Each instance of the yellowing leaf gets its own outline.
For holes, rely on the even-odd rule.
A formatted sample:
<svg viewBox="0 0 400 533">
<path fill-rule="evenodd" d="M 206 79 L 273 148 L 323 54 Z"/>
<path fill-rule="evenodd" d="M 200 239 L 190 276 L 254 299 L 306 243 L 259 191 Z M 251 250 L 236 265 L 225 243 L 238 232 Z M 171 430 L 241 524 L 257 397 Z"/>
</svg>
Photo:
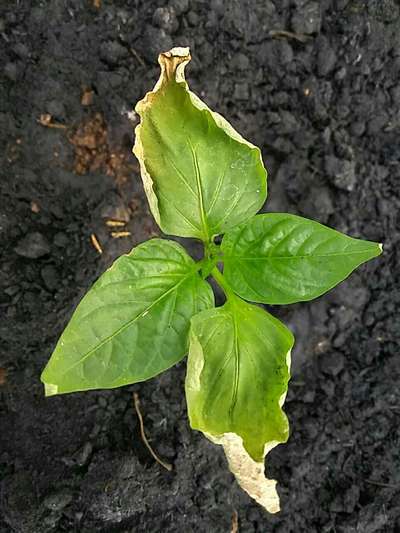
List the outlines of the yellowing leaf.
<svg viewBox="0 0 400 533">
<path fill-rule="evenodd" d="M 264 479 L 264 457 L 276 444 L 286 441 L 288 436 L 288 421 L 281 408 L 286 394 L 289 375 L 290 353 L 294 341 L 291 333 L 282 323 L 261 308 L 247 303 L 232 295 L 223 307 L 204 311 L 192 318 L 191 323 L 188 365 L 186 384 L 186 395 L 191 426 L 201 431 L 213 441 L 223 445 L 231 469 L 244 489 L 270 512 L 279 511 L 279 501 L 275 488 L 275 481 Z"/>
</svg>

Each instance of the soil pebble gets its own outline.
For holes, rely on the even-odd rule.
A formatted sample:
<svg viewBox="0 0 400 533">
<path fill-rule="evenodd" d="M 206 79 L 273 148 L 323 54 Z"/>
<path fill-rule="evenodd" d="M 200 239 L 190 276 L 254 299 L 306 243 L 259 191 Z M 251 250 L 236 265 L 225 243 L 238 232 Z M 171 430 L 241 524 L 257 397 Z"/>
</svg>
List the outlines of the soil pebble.
<svg viewBox="0 0 400 533">
<path fill-rule="evenodd" d="M 5 64 L 4 71 L 4 75 L 10 80 L 14 82 L 17 81 L 18 72 L 17 65 L 16 63 L 10 63 L 12 62 Z"/>
<path fill-rule="evenodd" d="M 32 259 L 37 259 L 42 257 L 50 253 L 50 246 L 46 238 L 42 233 L 36 232 L 31 232 L 26 235 L 21 239 L 18 242 L 15 248 L 15 252 L 20 256 Z"/>
<path fill-rule="evenodd" d="M 338 188 L 349 192 L 353 191 L 356 185 L 357 181 L 355 166 L 355 162 L 338 158 L 334 156 L 327 156 L 325 160 L 325 168 L 330 181 Z"/>
<path fill-rule="evenodd" d="M 52 265 L 45 265 L 41 270 L 41 276 L 47 289 L 51 290 L 51 291 L 55 290 L 58 286 L 60 281 L 59 276 L 59 275 L 56 268 Z"/>
<path fill-rule="evenodd" d="M 179 27 L 179 23 L 174 9 L 172 6 L 164 7 L 157 8 L 153 15 L 153 24 L 158 27 L 163 29 L 168 34 L 172 34 L 176 32 Z"/>
<path fill-rule="evenodd" d="M 170 0 L 168 5 L 174 9 L 177 16 L 179 16 L 185 13 L 189 10 L 189 0 Z"/>
<path fill-rule="evenodd" d="M 292 17 L 291 22 L 292 28 L 295 33 L 302 34 L 311 34 L 318 33 L 320 29 L 321 21 L 321 6 L 319 2 L 310 2 L 306 4 L 297 7 Z"/>
<path fill-rule="evenodd" d="M 46 508 L 52 511 L 61 511 L 71 503 L 73 496 L 71 492 L 67 490 L 62 490 L 49 495 L 45 498 L 43 503 Z"/>
<path fill-rule="evenodd" d="M 337 57 L 335 50 L 330 45 L 328 40 L 322 35 L 316 42 L 316 46 L 318 51 L 317 60 L 317 64 L 318 72 L 319 76 L 324 77 L 331 73 L 335 66 L 336 65 Z"/>
</svg>

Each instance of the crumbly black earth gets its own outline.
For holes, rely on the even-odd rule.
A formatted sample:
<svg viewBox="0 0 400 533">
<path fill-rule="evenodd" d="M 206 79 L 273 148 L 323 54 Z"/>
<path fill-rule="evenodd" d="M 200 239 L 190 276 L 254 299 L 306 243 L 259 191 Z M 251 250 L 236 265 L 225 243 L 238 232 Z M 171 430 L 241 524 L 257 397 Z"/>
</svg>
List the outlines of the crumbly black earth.
<svg viewBox="0 0 400 533">
<path fill-rule="evenodd" d="M 135 0 L 11 0 L 0 4 L 0 383 L 0 532 L 230 532 L 233 512 L 238 512 L 239 532 L 319 533 L 400 532 L 400 405 L 399 386 L 400 296 L 399 283 L 400 189 L 400 5 L 398 0 L 210 0 L 139 1 Z M 222 450 L 188 427 L 184 394 L 185 361 L 150 382 L 112 391 L 100 391 L 45 399 L 38 376 L 80 297 L 115 257 L 158 232 L 149 214 L 135 159 L 130 153 L 136 119 L 129 111 L 158 78 L 157 53 L 174 45 L 189 45 L 194 56 L 187 73 L 192 87 L 212 107 L 227 117 L 244 136 L 261 147 L 269 172 L 269 198 L 265 210 L 285 211 L 311 217 L 354 236 L 384 242 L 385 252 L 329 294 L 313 302 L 273 309 L 292 329 L 298 339 L 293 355 L 293 375 L 286 404 L 291 430 L 290 441 L 269 453 L 266 473 L 279 481 L 282 512 L 269 516 L 240 490 L 227 468 Z M 147 434 L 160 456 L 174 465 L 172 473 L 165 470 L 152 459 L 141 440 L 131 392 L 139 392 Z M 104 221 L 112 217 L 125 220 L 130 236 L 114 239 Z M 104 251 L 101 256 L 90 241 L 94 233 Z"/>
</svg>

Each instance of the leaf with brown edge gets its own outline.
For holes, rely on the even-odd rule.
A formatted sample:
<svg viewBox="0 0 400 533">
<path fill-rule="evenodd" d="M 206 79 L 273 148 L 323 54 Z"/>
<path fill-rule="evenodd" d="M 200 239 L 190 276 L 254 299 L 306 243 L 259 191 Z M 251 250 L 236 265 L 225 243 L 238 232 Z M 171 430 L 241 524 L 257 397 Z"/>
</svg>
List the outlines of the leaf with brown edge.
<svg viewBox="0 0 400 533">
<path fill-rule="evenodd" d="M 192 318 L 191 323 L 186 392 L 189 417 L 192 428 L 200 430 L 213 441 L 223 446 L 231 469 L 241 487 L 271 513 L 279 511 L 279 500 L 275 487 L 276 481 L 264 478 L 264 457 L 271 449 L 288 438 L 288 421 L 282 409 L 289 378 L 290 352 L 294 342 L 291 332 L 278 320 L 258 306 L 251 305 L 232 295 L 224 306 L 204 311 Z"/>
<path fill-rule="evenodd" d="M 253 216 L 262 206 L 266 197 L 266 171 L 263 165 L 259 149 L 241 137 L 223 117 L 212 111 L 189 89 L 184 76 L 185 67 L 191 58 L 188 48 L 174 48 L 168 52 L 160 54 L 161 75 L 153 90 L 147 94 L 136 106 L 136 110 L 142 120 L 135 130 L 136 137 L 133 151 L 139 160 L 144 187 L 152 212 L 159 226 L 165 233 L 185 237 L 195 237 L 207 242 L 215 235 L 220 234 Z"/>
</svg>

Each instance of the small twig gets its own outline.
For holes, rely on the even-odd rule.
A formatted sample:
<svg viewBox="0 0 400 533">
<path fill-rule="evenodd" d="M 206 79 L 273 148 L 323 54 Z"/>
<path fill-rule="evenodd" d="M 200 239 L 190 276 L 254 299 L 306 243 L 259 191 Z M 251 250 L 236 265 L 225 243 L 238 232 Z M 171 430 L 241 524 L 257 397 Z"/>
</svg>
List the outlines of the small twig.
<svg viewBox="0 0 400 533">
<path fill-rule="evenodd" d="M 131 235 L 131 232 L 129 231 L 115 231 L 110 233 L 113 238 L 122 238 L 127 237 Z"/>
<path fill-rule="evenodd" d="M 90 236 L 91 242 L 93 246 L 97 251 L 100 254 L 104 253 L 103 252 L 102 248 L 95 234 L 93 232 Z"/>
<path fill-rule="evenodd" d="M 141 57 L 134 48 L 130 47 L 129 49 L 132 55 L 136 58 L 140 65 L 144 67 L 145 65 L 145 63 Z"/>
<path fill-rule="evenodd" d="M 233 512 L 231 524 L 231 533 L 238 533 L 239 531 L 239 527 L 238 514 L 236 510 L 233 511 Z"/>
<path fill-rule="evenodd" d="M 88 88 L 85 87 L 82 93 L 81 100 L 81 105 L 85 106 L 89 106 L 92 105 L 94 96 L 94 92 L 92 89 Z"/>
<path fill-rule="evenodd" d="M 52 116 L 49 114 L 42 114 L 37 121 L 39 124 L 45 127 L 51 128 L 62 129 L 67 129 L 67 126 L 65 125 L 52 122 Z"/>
<path fill-rule="evenodd" d="M 366 478 L 365 482 L 369 484 L 378 486 L 395 490 L 399 490 L 400 486 L 398 486 L 381 482 L 367 479 Z"/>
<path fill-rule="evenodd" d="M 296 40 L 302 43 L 305 43 L 313 37 L 310 36 L 305 34 L 301 34 L 288 31 L 284 30 L 270 30 L 269 32 L 269 36 L 273 38 L 287 38 Z"/>
<path fill-rule="evenodd" d="M 0 368 L 0 385 L 2 385 L 6 384 L 7 378 L 7 372 L 5 368 Z"/>
<path fill-rule="evenodd" d="M 30 207 L 32 212 L 36 214 L 40 212 L 40 208 L 37 202 L 36 202 L 32 200 L 30 203 Z"/>
<path fill-rule="evenodd" d="M 162 466 L 169 471 L 172 471 L 172 465 L 161 460 L 156 454 L 149 443 L 145 434 L 143 418 L 140 409 L 140 403 L 138 394 L 135 391 L 133 394 L 134 402 L 134 406 L 139 420 L 141 437 L 144 443 L 152 456 L 155 460 L 157 462 Z"/>
<path fill-rule="evenodd" d="M 126 222 L 117 220 L 108 219 L 105 223 L 108 227 L 122 227 L 126 225 Z"/>
</svg>

